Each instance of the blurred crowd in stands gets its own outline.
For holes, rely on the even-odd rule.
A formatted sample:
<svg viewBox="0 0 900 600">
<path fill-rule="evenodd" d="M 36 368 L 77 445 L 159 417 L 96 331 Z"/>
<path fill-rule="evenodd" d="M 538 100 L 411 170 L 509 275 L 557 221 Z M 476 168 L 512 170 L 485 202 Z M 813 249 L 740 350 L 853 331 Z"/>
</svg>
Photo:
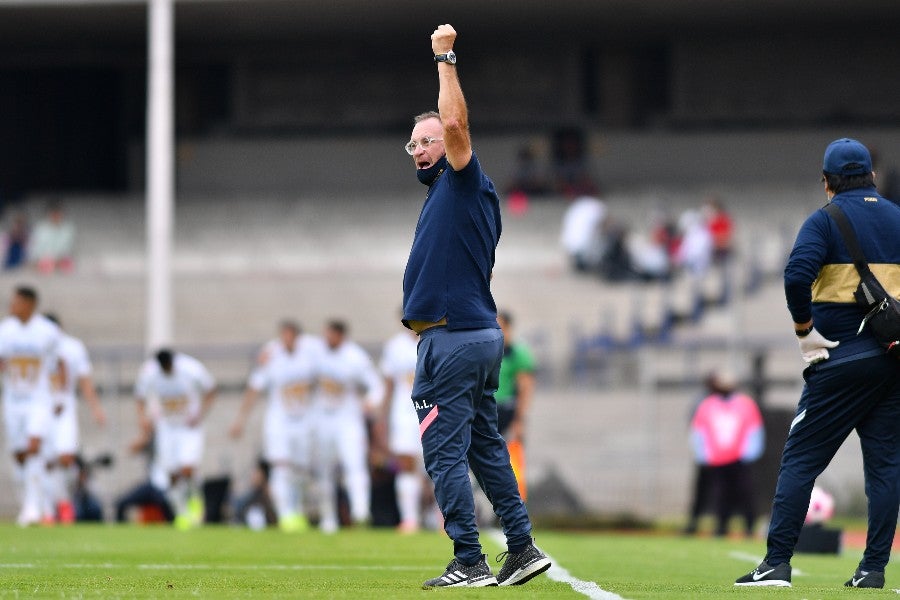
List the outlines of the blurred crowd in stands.
<svg viewBox="0 0 900 600">
<path fill-rule="evenodd" d="M 34 268 L 39 274 L 70 273 L 74 267 L 74 252 L 76 233 L 74 224 L 67 219 L 62 205 L 57 202 L 51 202 L 46 209 L 46 214 L 32 228 L 27 212 L 19 208 L 11 209 L 2 238 L 3 264 L 4 270 L 15 270 L 25 268 Z"/>
<path fill-rule="evenodd" d="M 653 213 L 645 230 L 633 230 L 613 216 L 604 202 L 596 196 L 582 195 L 572 201 L 563 217 L 560 242 L 576 272 L 597 275 L 607 281 L 641 280 L 646 281 L 667 281 L 680 270 L 695 279 L 702 279 L 712 266 L 726 263 L 733 254 L 735 224 L 717 195 L 708 196 L 701 207 L 685 211 L 676 218 L 663 208 L 657 208 Z"/>
</svg>

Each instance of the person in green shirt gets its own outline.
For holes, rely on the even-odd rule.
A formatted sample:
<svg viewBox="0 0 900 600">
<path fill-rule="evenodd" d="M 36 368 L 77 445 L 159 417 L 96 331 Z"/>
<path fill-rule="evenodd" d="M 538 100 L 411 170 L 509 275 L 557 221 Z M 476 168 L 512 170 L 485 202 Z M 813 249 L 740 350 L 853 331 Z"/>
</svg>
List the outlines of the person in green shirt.
<svg viewBox="0 0 900 600">
<path fill-rule="evenodd" d="M 516 339 L 513 329 L 513 316 L 507 311 L 499 311 L 498 320 L 504 335 L 504 352 L 499 375 L 499 387 L 495 394 L 498 416 L 498 430 L 507 442 L 514 472 L 518 481 L 522 498 L 526 498 L 524 447 L 525 427 L 535 385 L 535 359 L 529 347 L 523 342 Z"/>
</svg>

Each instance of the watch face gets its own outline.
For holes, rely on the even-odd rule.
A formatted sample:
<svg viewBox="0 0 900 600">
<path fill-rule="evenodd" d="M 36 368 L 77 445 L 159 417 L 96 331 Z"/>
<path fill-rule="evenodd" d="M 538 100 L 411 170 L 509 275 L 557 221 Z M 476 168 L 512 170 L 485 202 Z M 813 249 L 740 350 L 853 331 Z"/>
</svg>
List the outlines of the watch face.
<svg viewBox="0 0 900 600">
<path fill-rule="evenodd" d="M 457 60 L 456 54 L 452 51 L 451 51 L 446 54 L 446 62 L 449 64 L 456 64 Z"/>
</svg>

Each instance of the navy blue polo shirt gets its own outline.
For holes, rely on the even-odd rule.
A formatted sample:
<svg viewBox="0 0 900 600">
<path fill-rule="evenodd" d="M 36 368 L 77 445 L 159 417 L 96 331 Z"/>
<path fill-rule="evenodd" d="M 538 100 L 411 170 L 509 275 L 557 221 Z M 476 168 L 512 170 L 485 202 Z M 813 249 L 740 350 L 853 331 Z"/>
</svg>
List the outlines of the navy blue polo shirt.
<svg viewBox="0 0 900 600">
<path fill-rule="evenodd" d="M 483 172 L 474 152 L 467 166 L 457 172 L 448 167 L 430 187 L 419 218 L 403 281 L 403 323 L 413 320 L 435 322 L 446 316 L 449 330 L 497 328 L 496 307 L 490 289 L 490 282 L 495 260 L 495 250 L 501 234 L 499 199 L 492 182 Z"/>
</svg>

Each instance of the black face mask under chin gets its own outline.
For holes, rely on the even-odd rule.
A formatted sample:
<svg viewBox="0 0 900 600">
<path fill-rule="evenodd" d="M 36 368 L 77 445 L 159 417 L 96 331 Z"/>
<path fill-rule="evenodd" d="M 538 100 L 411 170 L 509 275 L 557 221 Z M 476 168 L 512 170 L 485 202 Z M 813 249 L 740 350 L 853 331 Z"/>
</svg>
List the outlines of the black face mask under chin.
<svg viewBox="0 0 900 600">
<path fill-rule="evenodd" d="M 430 167 L 423 169 L 417 169 L 416 173 L 419 181 L 423 184 L 430 187 L 447 167 L 447 161 L 446 156 L 443 156 Z"/>
</svg>

